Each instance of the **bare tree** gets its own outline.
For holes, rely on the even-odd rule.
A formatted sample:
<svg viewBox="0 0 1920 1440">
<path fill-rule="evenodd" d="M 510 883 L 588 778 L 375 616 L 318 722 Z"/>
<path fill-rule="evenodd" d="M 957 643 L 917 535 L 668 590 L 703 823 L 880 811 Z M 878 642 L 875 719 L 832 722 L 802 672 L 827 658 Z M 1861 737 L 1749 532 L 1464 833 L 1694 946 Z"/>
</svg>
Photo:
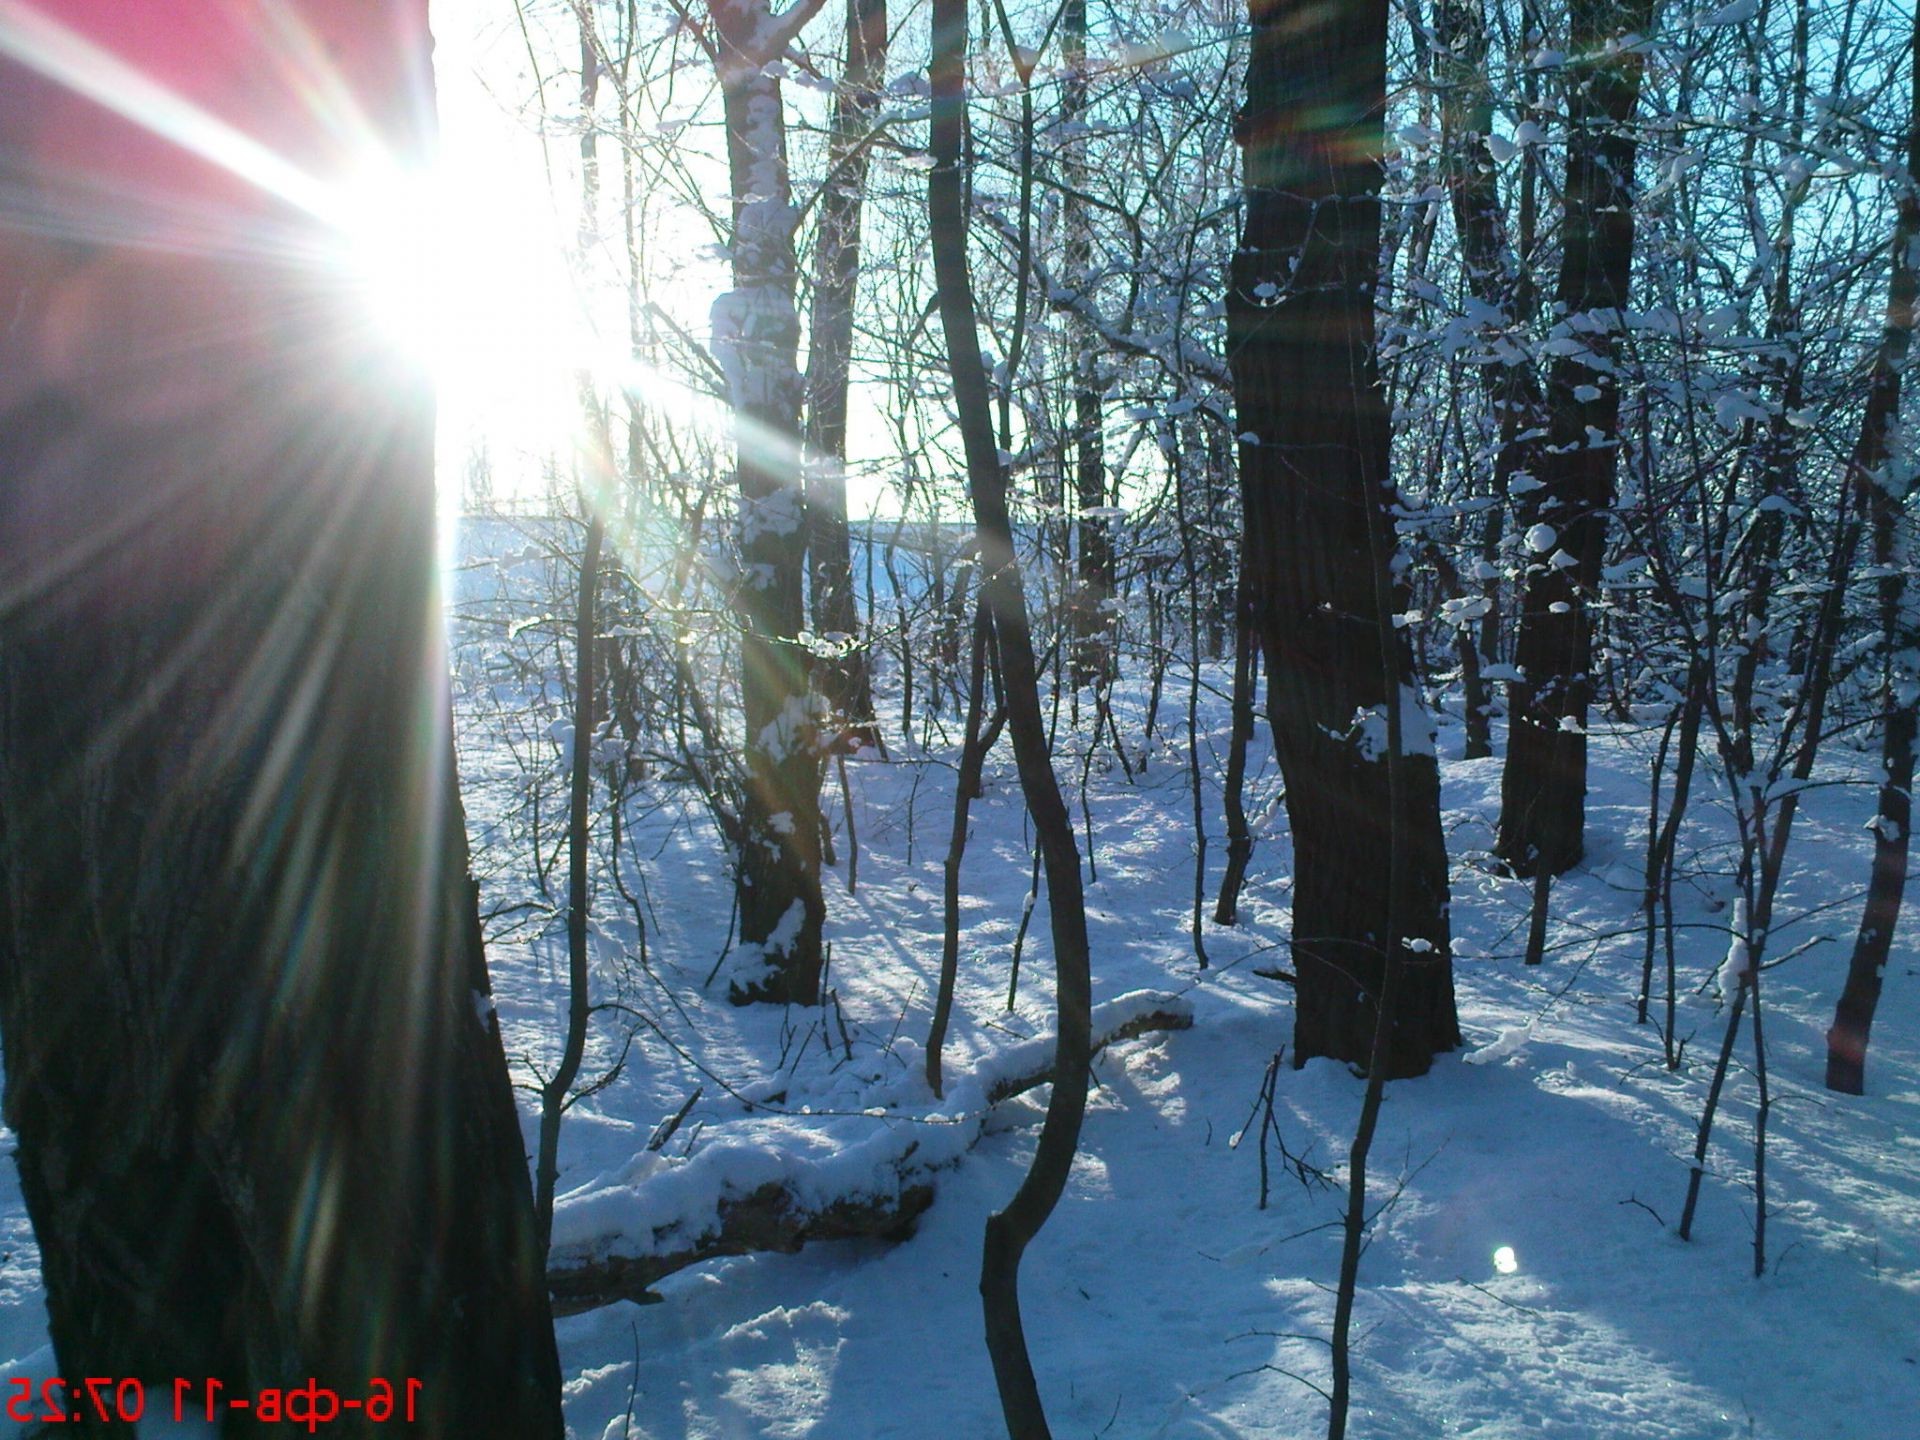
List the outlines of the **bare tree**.
<svg viewBox="0 0 1920 1440">
<path fill-rule="evenodd" d="M 1400 994 L 1384 1054 L 1389 1076 L 1418 1074 L 1459 1041 L 1449 957 L 1446 856 L 1440 827 L 1437 765 L 1404 640 L 1387 668 L 1377 661 L 1379 627 L 1406 607 L 1390 551 L 1389 419 L 1378 382 L 1374 340 L 1374 292 L 1380 249 L 1379 171 L 1387 15 L 1385 2 L 1317 9 L 1286 0 L 1254 0 L 1254 38 L 1238 134 L 1244 151 L 1246 210 L 1228 294 L 1229 348 L 1238 416 L 1247 595 L 1266 655 L 1272 725 L 1284 776 L 1296 860 L 1292 944 L 1297 979 L 1294 1063 L 1323 1055 L 1366 1065 L 1376 1053 L 1374 1032 L 1389 956 L 1396 957 Z M 1388 732 L 1405 737 L 1404 784 L 1389 784 Z M 1386 861 L 1402 854 L 1397 893 Z"/>
<path fill-rule="evenodd" d="M 1909 857 L 1916 730 L 1920 728 L 1920 680 L 1914 673 L 1920 633 L 1912 592 L 1911 477 L 1901 484 L 1891 462 L 1904 371 L 1911 348 L 1920 283 L 1915 247 L 1920 244 L 1920 49 L 1913 55 L 1912 115 L 1890 258 L 1891 271 L 1884 332 L 1875 361 L 1861 433 L 1849 468 L 1872 524 L 1882 629 L 1883 772 L 1875 830 L 1874 859 L 1867 900 L 1828 1040 L 1827 1088 L 1862 1095 L 1868 1041 L 1904 891 Z M 1920 12 L 1916 12 L 1916 41 L 1920 41 Z"/>
<path fill-rule="evenodd" d="M 845 67 L 832 99 L 827 174 L 816 241 L 807 385 L 806 451 L 812 626 L 847 649 L 820 666 L 822 687 L 835 724 L 876 743 L 869 650 L 863 645 L 854 588 L 846 494 L 847 422 L 863 206 L 869 165 L 870 126 L 880 103 L 889 36 L 886 0 L 847 0 Z"/>
<path fill-rule="evenodd" d="M 820 703 L 810 679 L 810 657 L 802 645 L 807 534 L 801 451 L 795 228 L 781 83 L 773 64 L 824 0 L 801 0 L 776 16 L 768 0 L 709 0 L 706 44 L 718 72 L 724 112 L 732 210 L 732 287 L 712 307 L 713 351 L 725 374 L 736 426 L 741 571 L 736 584 L 745 726 L 746 779 L 737 883 L 741 938 L 751 960 L 736 969 L 729 991 L 737 1002 L 818 1003 L 823 959 Z"/>
<path fill-rule="evenodd" d="M 1044 860 L 1056 966 L 1057 1039 L 1047 1116 L 1029 1173 L 1008 1205 L 987 1222 L 980 1281 L 990 1354 L 1012 1440 L 1042 1440 L 1050 1434 L 1028 1353 L 1018 1300 L 1018 1270 L 1024 1250 L 1048 1219 L 1068 1180 L 1085 1109 L 1091 1053 L 1091 985 L 1089 947 L 1078 848 L 1053 768 L 1039 692 L 1037 668 L 1007 501 L 1007 472 L 996 445 L 967 259 L 968 216 L 964 170 L 966 0 L 934 0 L 930 75 L 933 98 L 928 199 L 937 293 L 978 536 L 982 599 L 994 628 L 1010 733 L 1021 786 Z"/>
<path fill-rule="evenodd" d="M 1645 57 L 1629 37 L 1647 34 L 1656 0 L 1572 0 L 1568 82 L 1568 151 L 1563 203 L 1557 356 L 1547 378 L 1548 438 L 1538 463 L 1540 486 L 1523 496 L 1518 510 L 1528 562 L 1509 701 L 1509 747 L 1503 778 L 1498 854 L 1518 873 L 1556 875 L 1576 864 L 1583 854 L 1588 712 L 1592 693 L 1593 623 L 1590 607 L 1600 579 L 1620 443 L 1621 374 L 1614 337 L 1623 330 L 1634 241 L 1633 180 L 1637 142 L 1630 128 L 1639 100 Z"/>
</svg>

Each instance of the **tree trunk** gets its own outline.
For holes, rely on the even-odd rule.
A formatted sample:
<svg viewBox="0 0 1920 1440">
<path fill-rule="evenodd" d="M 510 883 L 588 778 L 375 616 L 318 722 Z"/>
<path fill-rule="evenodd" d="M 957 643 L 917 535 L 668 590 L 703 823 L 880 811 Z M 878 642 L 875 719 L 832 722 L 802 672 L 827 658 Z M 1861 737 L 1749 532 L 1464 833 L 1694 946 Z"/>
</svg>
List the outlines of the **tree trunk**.
<svg viewBox="0 0 1920 1440">
<path fill-rule="evenodd" d="M 235 1395 L 309 1381 L 363 1396 L 372 1377 L 421 1380 L 419 1434 L 561 1436 L 559 1375 L 517 1117 L 489 991 L 455 778 L 435 565 L 432 401 L 423 376 L 383 346 L 334 235 L 283 195 L 270 194 L 11 64 L 0 64 L 0 185 L 57 224 L 0 232 L 0 602 L 0 1023 L 22 1186 L 38 1238 L 57 1365 L 66 1376 L 216 1377 Z M 366 157 L 342 153 L 334 101 L 280 82 L 309 57 L 267 54 L 245 10 L 92 4 L 40 6 L 330 186 Z M 431 107 L 425 3 L 306 3 L 294 15 L 405 164 L 426 147 Z M 222 1434 L 262 1434 L 282 1428 L 228 1411 Z M 329 1428 L 369 1438 L 385 1428 L 352 1411 Z"/>
<path fill-rule="evenodd" d="M 1527 572 L 1514 660 L 1520 675 L 1509 690 L 1509 741 L 1496 852 L 1517 874 L 1530 875 L 1540 865 L 1556 876 L 1580 861 L 1583 845 L 1593 620 L 1588 606 L 1596 593 L 1614 495 L 1620 401 L 1618 365 L 1612 336 L 1622 327 L 1632 261 L 1635 139 L 1631 132 L 1645 63 L 1642 53 L 1608 44 L 1631 32 L 1647 34 L 1654 0 L 1573 0 L 1568 78 L 1569 135 L 1556 337 L 1578 348 L 1555 359 L 1548 377 L 1549 437 L 1539 460 L 1539 486 L 1519 503 Z"/>
<path fill-rule="evenodd" d="M 1052 768 L 1020 568 L 1014 551 L 1005 468 L 998 457 L 966 252 L 968 228 L 964 169 L 966 0 L 933 0 L 930 74 L 932 103 L 929 205 L 937 293 L 979 542 L 982 602 L 992 617 L 1017 771 L 1044 861 L 1056 964 L 1057 1037 L 1050 1100 L 1031 1169 L 1011 1201 L 987 1221 L 980 1280 L 988 1349 L 1012 1440 L 1043 1440 L 1050 1434 L 1028 1352 L 1018 1300 L 1018 1273 L 1022 1255 L 1057 1205 L 1070 1173 L 1086 1103 L 1091 1046 L 1090 954 L 1079 857 L 1068 812 Z"/>
<path fill-rule="evenodd" d="M 1400 996 L 1384 1055 L 1391 1076 L 1419 1074 L 1459 1040 L 1449 957 L 1446 857 L 1439 819 L 1437 767 L 1404 643 L 1397 652 L 1398 694 L 1388 695 L 1378 657 L 1382 602 L 1406 608 L 1376 534 L 1392 535 L 1388 473 L 1389 422 L 1377 380 L 1373 312 L 1380 234 L 1379 182 L 1387 13 L 1383 0 L 1325 9 L 1288 0 L 1255 0 L 1253 41 L 1239 135 L 1245 156 L 1246 218 L 1228 295 L 1229 344 L 1238 413 L 1248 595 L 1267 661 L 1271 713 L 1296 853 L 1292 945 L 1297 977 L 1294 1063 L 1322 1055 L 1367 1065 L 1389 948 L 1399 953 Z M 1401 721 L 1411 747 L 1397 798 L 1389 784 L 1385 753 L 1389 718 Z M 1388 857 L 1397 839 L 1404 848 L 1404 894 L 1390 897 Z M 1399 935 L 1384 933 L 1389 913 L 1399 916 Z"/>
<path fill-rule="evenodd" d="M 806 457 L 812 624 L 815 631 L 854 647 L 819 667 L 819 678 L 833 723 L 876 741 L 869 652 L 859 643 L 862 633 L 854 592 L 846 493 L 847 413 L 864 194 L 868 167 L 867 132 L 880 101 L 888 41 L 886 0 L 847 0 L 847 63 L 832 102 L 828 167 L 816 245 L 807 391 Z"/>
<path fill-rule="evenodd" d="M 771 16 L 752 0 L 713 0 L 733 206 L 732 288 L 712 309 L 713 347 L 725 373 L 736 420 L 741 566 L 737 587 L 745 724 L 746 787 L 737 889 L 742 946 L 729 981 L 733 1001 L 817 1004 L 823 962 L 820 791 L 822 772 L 818 698 L 811 686 L 807 653 L 797 641 L 806 624 L 803 585 L 807 541 L 802 483 L 794 225 L 780 80 L 769 71 Z"/>
<path fill-rule="evenodd" d="M 549 1246 L 558 1167 L 560 1127 L 582 1065 L 592 1012 L 588 948 L 590 909 L 589 877 L 592 767 L 596 716 L 595 613 L 605 524 L 596 510 L 589 519 L 580 563 L 576 615 L 575 697 L 570 763 L 567 839 L 569 861 L 566 918 L 568 969 L 568 1009 L 561 1061 L 541 1088 L 541 1116 L 535 1172 L 535 1211 L 542 1255 Z"/>
<path fill-rule="evenodd" d="M 579 565 L 575 607 L 574 684 L 567 832 L 569 862 L 566 925 L 568 968 L 568 1007 L 560 1061 L 541 1086 L 541 1112 L 534 1173 L 536 1222 L 542 1255 L 550 1248 L 560 1129 L 583 1061 L 592 1011 L 588 943 L 590 913 L 589 852 L 594 736 L 599 719 L 597 691 L 601 689 L 596 661 L 600 651 L 596 615 L 605 532 L 604 509 L 612 505 L 615 475 L 609 426 L 589 373 L 578 378 L 584 441 L 580 449 L 587 463 L 576 485 L 587 519 Z M 580 101 L 583 124 L 580 145 L 582 190 L 575 259 L 583 275 L 590 263 L 597 231 L 599 176 L 595 109 L 600 71 L 598 49 L 588 10 L 578 12 L 581 67 Z"/>
<path fill-rule="evenodd" d="M 1084 322 L 1070 316 L 1074 490 L 1077 507 L 1075 587 L 1070 611 L 1073 633 L 1072 681 L 1075 687 L 1103 685 L 1111 675 L 1113 618 L 1107 604 L 1115 592 L 1104 442 L 1104 424 L 1098 343 Z M 1087 38 L 1088 12 L 1086 0 L 1066 0 L 1061 14 L 1063 81 L 1061 119 L 1063 125 L 1061 223 L 1064 236 L 1064 280 L 1084 301 L 1093 282 L 1091 220 L 1081 194 L 1087 183 L 1086 142 L 1081 131 L 1088 102 Z"/>
<path fill-rule="evenodd" d="M 1214 922 L 1221 925 L 1236 925 L 1239 894 L 1255 846 L 1245 807 L 1245 781 L 1247 753 L 1255 728 L 1255 688 L 1257 681 L 1259 649 L 1248 607 L 1242 598 L 1235 602 L 1235 648 L 1231 698 L 1231 727 L 1223 797 L 1227 838 L 1227 856 L 1216 904 Z M 1244 584 L 1237 591 L 1244 597 Z"/>
<path fill-rule="evenodd" d="M 1488 40 L 1480 0 L 1439 0 L 1433 12 L 1437 75 L 1441 83 L 1442 169 L 1460 242 L 1462 266 L 1471 296 L 1517 330 L 1525 297 L 1521 267 L 1507 231 L 1496 173 L 1487 146 L 1493 127 L 1493 106 L 1487 66 Z M 1477 625 L 1462 625 L 1458 638 L 1465 696 L 1465 759 L 1487 758 L 1493 754 L 1491 720 L 1481 668 L 1498 659 L 1500 590 L 1497 579 L 1486 574 L 1497 558 L 1503 515 L 1516 481 L 1536 480 L 1547 408 L 1535 368 L 1509 338 L 1494 343 L 1494 362 L 1478 366 L 1497 438 L 1489 492 L 1495 502 L 1482 527 L 1480 588 L 1486 605 Z"/>
<path fill-rule="evenodd" d="M 1854 484 L 1868 490 L 1867 505 L 1873 522 L 1885 645 L 1883 768 L 1873 865 L 1866 905 L 1832 1028 L 1828 1031 L 1827 1087 L 1843 1093 L 1864 1094 L 1864 1058 L 1904 891 L 1910 845 L 1912 790 L 1920 685 L 1920 621 L 1911 587 L 1912 552 L 1906 510 L 1912 482 L 1893 493 L 1892 432 L 1900 410 L 1901 377 L 1910 352 L 1920 282 L 1914 247 L 1920 240 L 1920 51 L 1913 59 L 1913 101 L 1905 180 L 1893 239 L 1886 323 L 1852 467 Z M 1920 43 L 1920 13 L 1916 13 L 1915 40 Z"/>
<path fill-rule="evenodd" d="M 925 1075 L 935 1097 L 943 1097 L 942 1054 L 956 988 L 960 940 L 961 871 L 968 837 L 971 804 L 981 791 L 985 760 L 1005 722 L 1005 707 L 997 705 L 990 721 L 982 719 L 986 700 L 991 618 L 983 606 L 976 608 L 964 735 L 957 777 L 948 851 L 943 864 L 943 942 L 941 967 L 926 1047 Z"/>
</svg>

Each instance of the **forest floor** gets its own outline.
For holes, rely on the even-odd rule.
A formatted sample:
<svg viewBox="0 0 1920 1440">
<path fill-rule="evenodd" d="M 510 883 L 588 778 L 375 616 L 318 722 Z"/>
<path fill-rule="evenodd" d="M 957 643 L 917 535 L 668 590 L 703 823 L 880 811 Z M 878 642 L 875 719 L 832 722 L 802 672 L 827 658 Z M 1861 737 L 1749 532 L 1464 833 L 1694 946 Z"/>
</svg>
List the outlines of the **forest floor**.
<svg viewBox="0 0 1920 1440">
<path fill-rule="evenodd" d="M 1458 760 L 1458 730 L 1441 731 L 1462 1047 L 1423 1078 L 1389 1085 L 1371 1169 L 1376 1220 L 1360 1271 L 1352 1435 L 1370 1440 L 1449 1436 L 1632 1440 L 1896 1440 L 1920 1428 L 1920 981 L 1909 908 L 1875 1029 L 1864 1100 L 1823 1089 L 1824 1043 L 1867 879 L 1872 788 L 1843 782 L 1810 791 L 1795 832 L 1772 954 L 1803 950 L 1764 976 L 1771 1087 L 1766 1275 L 1753 1278 L 1755 1088 L 1749 1032 L 1739 1038 L 1691 1244 L 1675 1236 L 1696 1126 L 1726 1018 L 1715 975 L 1728 946 L 1733 823 L 1707 765 L 1682 844 L 1678 1012 L 1684 1064 L 1670 1072 L 1655 1027 L 1636 1025 L 1648 766 L 1657 731 L 1595 728 L 1587 859 L 1555 888 L 1547 963 L 1521 966 L 1529 886 L 1497 875 L 1489 858 L 1499 762 Z M 919 1078 L 941 943 L 941 888 L 959 729 L 954 740 L 847 765 L 859 880 L 850 894 L 847 806 L 830 776 L 839 865 L 827 880 L 835 1008 L 732 1008 L 713 972 L 729 939 L 730 891 L 710 822 L 688 790 L 644 782 L 624 875 L 649 929 L 642 968 L 635 914 L 604 873 L 596 898 L 596 986 L 646 1016 L 617 1079 L 572 1110 L 563 1135 L 557 1241 L 644 1254 L 667 1231 L 696 1232 L 716 1201 L 775 1175 L 824 1200 L 878 1186 L 901 1159 L 934 1165 L 935 1200 L 907 1241 L 842 1241 L 707 1262 L 662 1280 L 658 1305 L 612 1304 L 558 1322 L 570 1427 L 578 1440 L 990 1439 L 1002 1431 L 976 1290 L 982 1226 L 1025 1174 L 1046 1091 L 985 1107 L 982 1083 L 1053 1024 L 1044 895 L 1026 939 L 1015 1004 L 1007 1009 L 1010 957 L 1031 874 L 1027 824 L 1004 744 L 992 760 L 965 861 L 960 983 L 943 1102 Z M 1021 1271 L 1026 1331 L 1057 1437 L 1309 1437 L 1322 1433 L 1346 1152 L 1364 1085 L 1342 1064 L 1280 1065 L 1268 1131 L 1257 1104 L 1270 1061 L 1291 1038 L 1290 991 L 1257 971 L 1286 967 L 1290 846 L 1263 735 L 1254 746 L 1255 853 L 1237 927 L 1204 926 L 1210 968 L 1199 970 L 1189 934 L 1195 859 L 1181 672 L 1173 671 L 1153 753 L 1130 780 L 1108 751 L 1060 756 L 1088 865 L 1096 1002 L 1141 989 L 1185 995 L 1193 1028 L 1119 1043 L 1102 1056 L 1070 1187 Z M 491 949 L 500 1013 L 521 1080 L 559 1051 L 565 941 L 505 915 Z M 0 1378 L 51 1369 L 34 1248 L 11 1165 L 0 1168 Z M 488 906 L 536 897 L 530 865 L 496 826 L 525 770 L 499 745 L 464 756 Z M 1227 741 L 1225 704 L 1206 692 L 1199 708 L 1209 836 L 1207 915 L 1224 855 L 1217 782 Z M 606 1013 L 586 1073 L 620 1055 L 629 1025 Z M 646 1141 L 698 1086 L 702 1094 L 657 1154 Z M 1836 751 L 1824 779 L 1859 781 L 1868 759 Z M 1137 748 L 1144 706 L 1123 694 L 1119 730 Z M 532 764 L 557 765 L 557 746 L 536 733 Z M 531 1153 L 536 1100 L 521 1094 Z"/>
</svg>

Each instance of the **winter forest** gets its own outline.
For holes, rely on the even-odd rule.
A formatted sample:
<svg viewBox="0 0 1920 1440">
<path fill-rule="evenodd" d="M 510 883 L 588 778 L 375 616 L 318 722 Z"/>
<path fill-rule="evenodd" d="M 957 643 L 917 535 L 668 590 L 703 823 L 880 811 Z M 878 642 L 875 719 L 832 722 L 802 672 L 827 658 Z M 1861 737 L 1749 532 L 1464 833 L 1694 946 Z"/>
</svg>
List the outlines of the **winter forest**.
<svg viewBox="0 0 1920 1440">
<path fill-rule="evenodd" d="M 1403 1440 L 1888 1440 L 1920 1433 L 1920 918 L 1905 909 L 1920 691 L 1912 335 L 1920 292 L 1920 20 L 1903 0 L 433 0 L 21 0 L 0 0 L 0 1211 L 0 1433 L 651 1440 L 1123 1437 Z"/>
</svg>

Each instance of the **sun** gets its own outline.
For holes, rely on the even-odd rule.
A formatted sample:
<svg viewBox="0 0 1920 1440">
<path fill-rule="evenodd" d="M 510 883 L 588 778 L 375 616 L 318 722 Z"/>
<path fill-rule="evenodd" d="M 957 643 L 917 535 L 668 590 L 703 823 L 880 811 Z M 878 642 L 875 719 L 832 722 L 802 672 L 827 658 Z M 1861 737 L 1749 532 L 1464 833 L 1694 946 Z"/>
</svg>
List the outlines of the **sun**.
<svg viewBox="0 0 1920 1440">
<path fill-rule="evenodd" d="M 545 177 L 504 164 L 487 171 L 467 148 L 451 144 L 432 167 L 401 168 L 376 159 L 338 185 L 327 211 L 338 245 L 335 259 L 353 294 L 352 310 L 380 345 L 429 376 L 447 424 L 504 435 L 510 448 L 561 445 L 578 418 L 576 373 L 594 347 L 566 261 L 566 247 L 545 197 Z"/>
<path fill-rule="evenodd" d="M 461 283 L 455 277 L 459 247 L 447 218 L 451 200 L 444 177 L 438 170 L 370 170 L 339 186 L 329 210 L 339 245 L 339 263 L 353 297 L 355 313 L 385 344 L 441 381 L 457 363 L 462 322 Z"/>
</svg>

